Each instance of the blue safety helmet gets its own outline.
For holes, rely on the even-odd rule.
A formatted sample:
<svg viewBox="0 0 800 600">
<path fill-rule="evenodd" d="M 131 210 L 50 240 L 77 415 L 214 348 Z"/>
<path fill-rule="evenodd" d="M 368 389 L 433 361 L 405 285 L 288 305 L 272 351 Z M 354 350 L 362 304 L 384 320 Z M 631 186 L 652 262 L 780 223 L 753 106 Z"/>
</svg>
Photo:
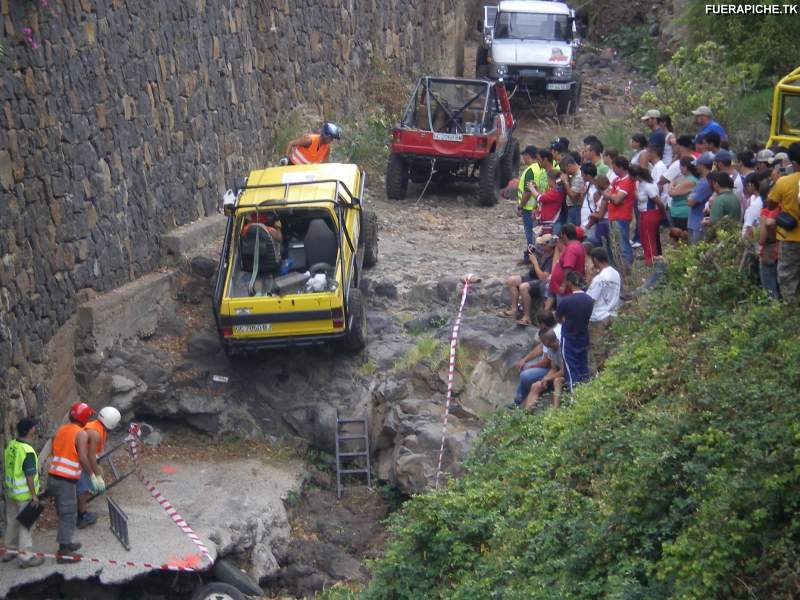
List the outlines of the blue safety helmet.
<svg viewBox="0 0 800 600">
<path fill-rule="evenodd" d="M 341 130 L 339 126 L 334 123 L 330 122 L 324 122 L 321 129 L 321 134 L 323 135 L 337 140 L 341 138 Z"/>
</svg>

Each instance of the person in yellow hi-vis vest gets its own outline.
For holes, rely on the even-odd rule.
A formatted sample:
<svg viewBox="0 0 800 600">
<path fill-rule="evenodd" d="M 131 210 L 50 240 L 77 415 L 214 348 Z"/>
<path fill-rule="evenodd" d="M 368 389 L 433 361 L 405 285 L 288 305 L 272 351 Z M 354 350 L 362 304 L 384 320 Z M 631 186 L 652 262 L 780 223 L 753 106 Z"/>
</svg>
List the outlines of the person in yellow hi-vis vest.
<svg viewBox="0 0 800 600">
<path fill-rule="evenodd" d="M 519 178 L 517 197 L 518 205 L 517 209 L 522 218 L 524 232 L 527 244 L 520 265 L 530 264 L 529 253 L 529 247 L 534 244 L 534 237 L 533 232 L 534 222 L 533 213 L 537 208 L 536 199 L 527 188 L 528 184 L 540 181 L 542 169 L 537 160 L 537 147 L 528 144 L 523 151 L 521 157 L 525 166 Z"/>
<path fill-rule="evenodd" d="M 16 553 L 29 551 L 32 544 L 32 538 L 30 529 L 21 524 L 16 517 L 29 503 L 37 507 L 40 501 L 38 496 L 40 492 L 38 455 L 33 445 L 37 431 L 37 420 L 25 418 L 17 423 L 17 438 L 9 442 L 4 452 L 4 461 L 7 526 L 5 536 L 5 545 L 7 550 L 16 550 L 17 552 L 3 554 L 2 562 L 10 562 L 19 556 L 19 567 L 24 568 L 41 565 L 45 560 L 40 556 L 30 556 Z"/>
</svg>

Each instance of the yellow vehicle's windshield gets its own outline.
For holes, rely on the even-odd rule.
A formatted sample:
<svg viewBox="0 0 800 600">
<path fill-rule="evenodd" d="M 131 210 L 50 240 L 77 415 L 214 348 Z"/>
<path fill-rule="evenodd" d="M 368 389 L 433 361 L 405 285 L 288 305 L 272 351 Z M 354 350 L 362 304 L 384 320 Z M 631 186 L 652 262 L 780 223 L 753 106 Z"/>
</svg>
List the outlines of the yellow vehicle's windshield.
<svg viewBox="0 0 800 600">
<path fill-rule="evenodd" d="M 783 93 L 781 100 L 781 108 L 780 125 L 778 131 L 784 135 L 800 135 L 800 94 Z"/>
</svg>

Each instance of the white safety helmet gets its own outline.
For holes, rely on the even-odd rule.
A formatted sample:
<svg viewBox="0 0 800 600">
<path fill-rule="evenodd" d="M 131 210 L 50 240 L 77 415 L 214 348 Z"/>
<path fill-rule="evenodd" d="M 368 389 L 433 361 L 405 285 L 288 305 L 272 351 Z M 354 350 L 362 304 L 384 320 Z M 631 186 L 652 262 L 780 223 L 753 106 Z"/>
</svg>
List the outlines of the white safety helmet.
<svg viewBox="0 0 800 600">
<path fill-rule="evenodd" d="M 115 407 L 108 406 L 101 409 L 98 414 L 98 419 L 104 426 L 108 430 L 112 430 L 117 427 L 121 419 L 121 414 Z"/>
<path fill-rule="evenodd" d="M 321 130 L 321 134 L 330 138 L 338 140 L 341 139 L 341 128 L 334 123 L 326 121 L 322 125 Z"/>
</svg>

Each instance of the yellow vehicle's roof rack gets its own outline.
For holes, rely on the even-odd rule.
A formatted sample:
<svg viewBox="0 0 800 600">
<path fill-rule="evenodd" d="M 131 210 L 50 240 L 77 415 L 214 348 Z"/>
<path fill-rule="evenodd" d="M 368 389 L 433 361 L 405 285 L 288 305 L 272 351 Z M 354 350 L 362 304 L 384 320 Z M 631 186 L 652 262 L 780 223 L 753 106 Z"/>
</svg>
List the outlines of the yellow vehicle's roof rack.
<svg viewBox="0 0 800 600">
<path fill-rule="evenodd" d="M 298 181 L 268 184 L 244 185 L 236 190 L 237 199 L 234 205 L 234 210 L 245 208 L 249 209 L 276 204 L 281 205 L 289 205 L 289 189 L 303 186 L 320 186 L 328 184 L 334 185 L 332 197 L 310 200 L 292 200 L 291 205 L 296 206 L 325 203 L 341 204 L 338 199 L 340 190 L 344 191 L 350 199 L 352 206 L 360 206 L 361 202 L 360 197 L 353 194 L 346 184 L 337 179 L 326 179 L 322 180 Z M 241 199 L 245 191 L 254 190 L 283 189 L 282 198 L 268 198 L 256 203 L 240 204 Z"/>
</svg>

